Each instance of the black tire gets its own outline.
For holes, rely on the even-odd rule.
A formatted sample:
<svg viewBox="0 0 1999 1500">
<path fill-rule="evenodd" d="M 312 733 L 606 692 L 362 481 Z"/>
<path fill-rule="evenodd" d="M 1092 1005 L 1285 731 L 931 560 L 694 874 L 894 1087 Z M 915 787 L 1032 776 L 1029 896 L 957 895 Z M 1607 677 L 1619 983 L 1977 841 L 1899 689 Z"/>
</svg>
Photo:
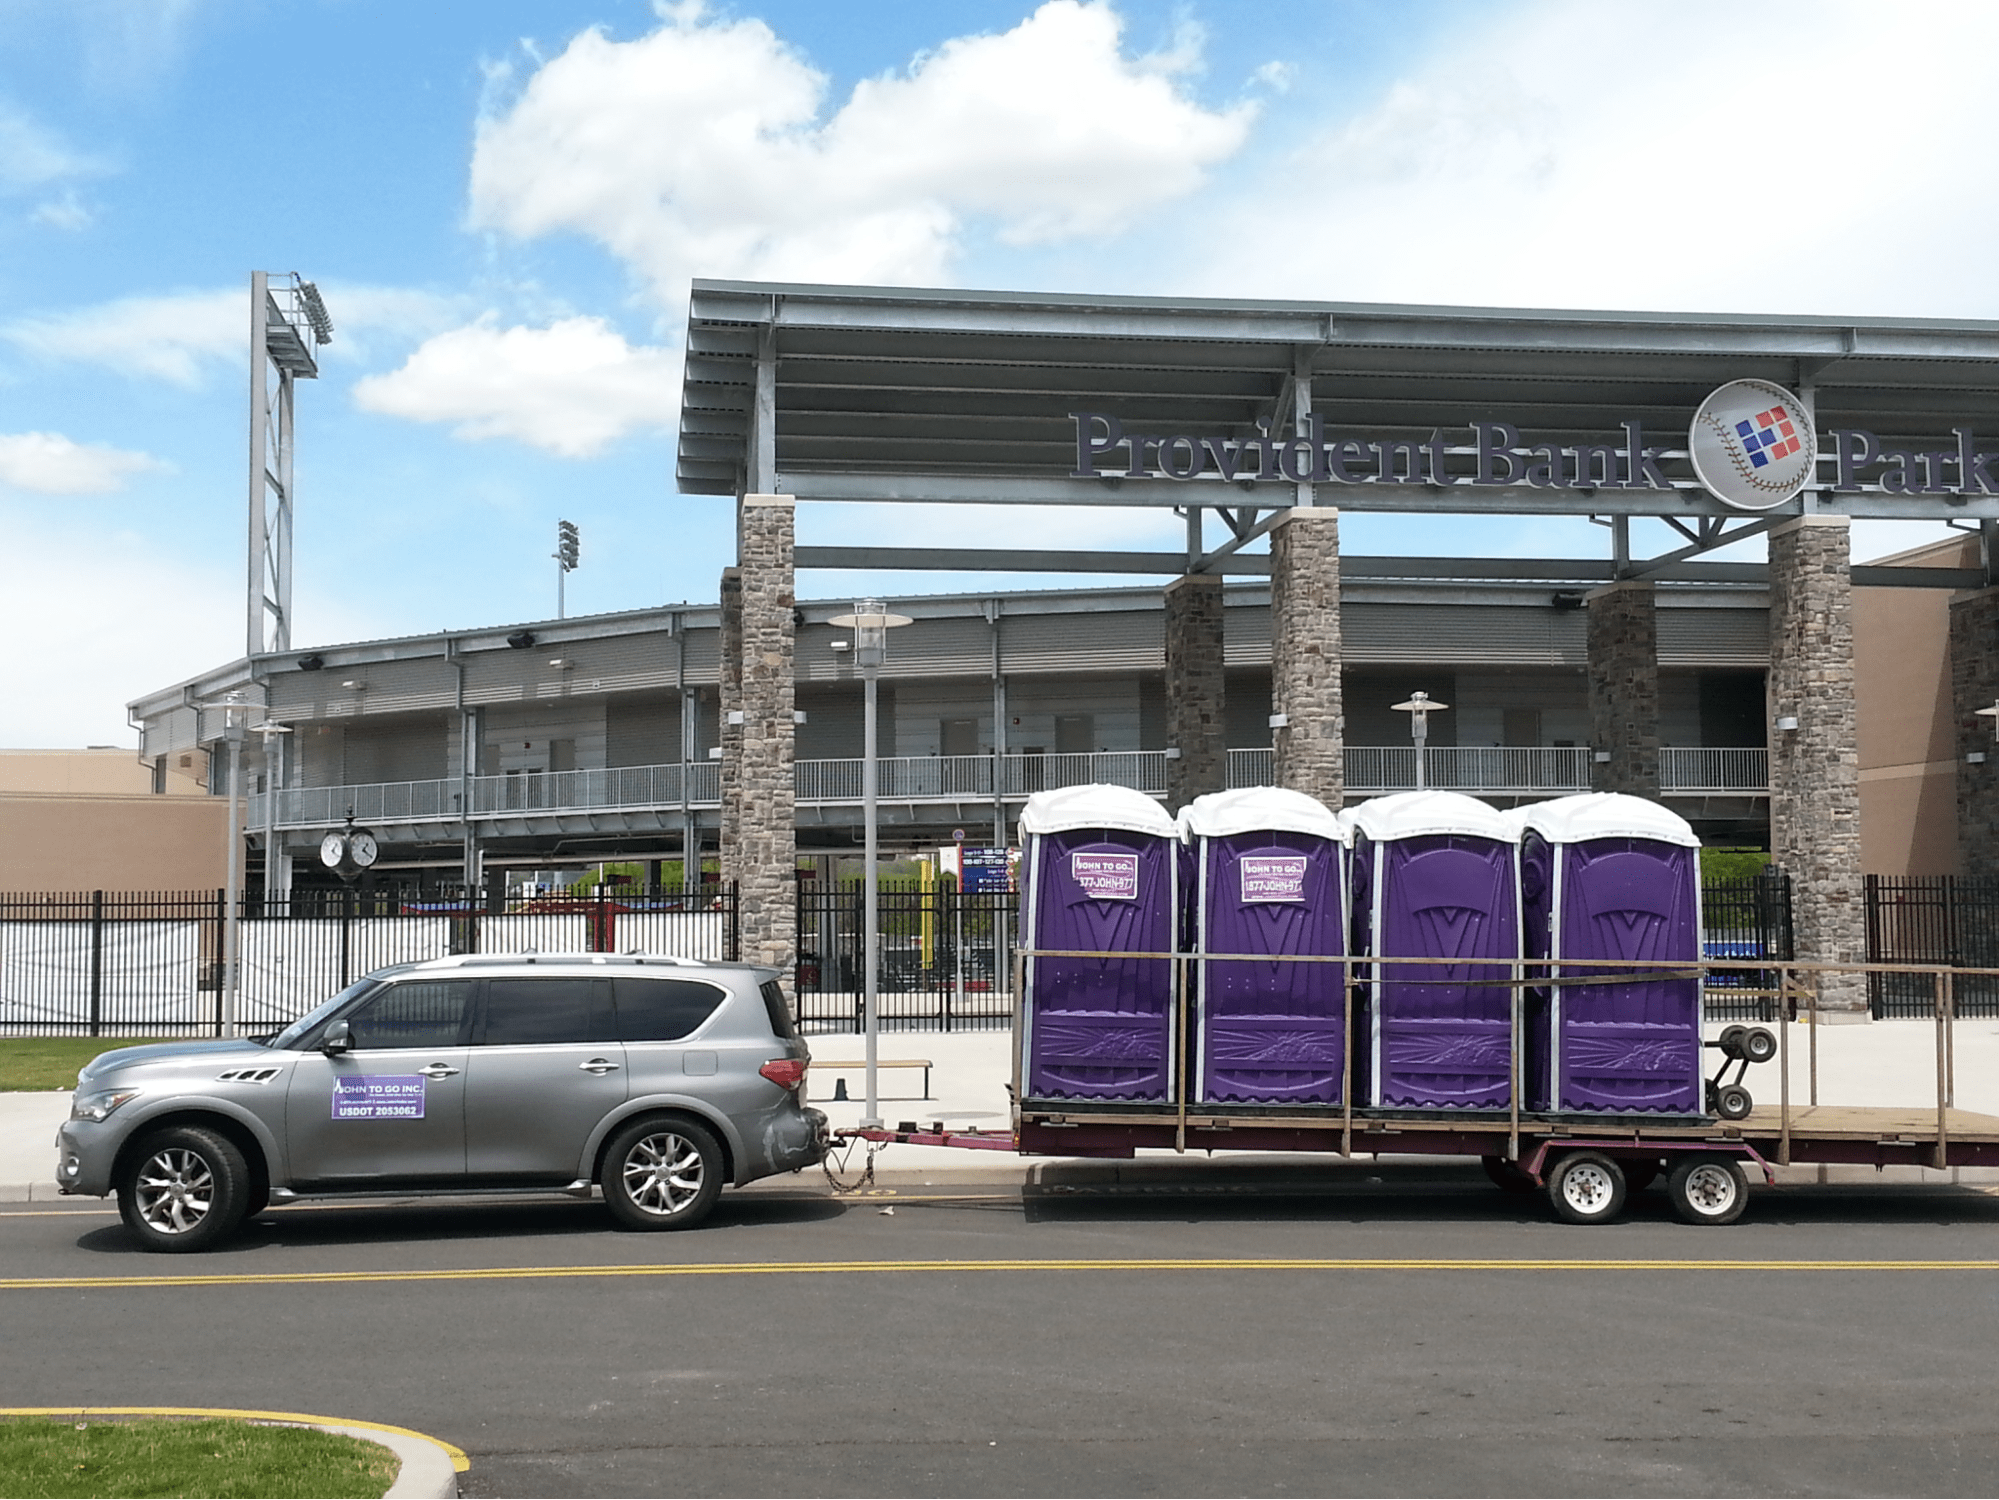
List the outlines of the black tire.
<svg viewBox="0 0 1999 1500">
<path fill-rule="evenodd" d="M 616 1133 L 605 1152 L 601 1176 L 604 1199 L 614 1218 L 625 1228 L 649 1231 L 689 1228 L 699 1223 L 712 1209 L 724 1185 L 724 1154 L 710 1131 L 681 1117 L 637 1121 Z"/>
<path fill-rule="evenodd" d="M 1496 1155 L 1481 1156 L 1481 1164 L 1490 1180 L 1503 1191 L 1510 1194 L 1529 1194 L 1538 1190 L 1534 1181 L 1517 1163 Z"/>
<path fill-rule="evenodd" d="M 1614 1159 L 1594 1151 L 1578 1151 L 1563 1157 L 1547 1175 L 1547 1194 L 1557 1218 L 1572 1224 L 1597 1224 L 1611 1221 L 1622 1211 L 1628 1194 L 1624 1171 Z"/>
<path fill-rule="evenodd" d="M 210 1249 L 240 1226 L 250 1202 L 252 1174 L 242 1152 L 226 1136 L 204 1128 L 182 1126 L 156 1131 L 140 1139 L 115 1182 L 122 1219 L 144 1250 L 165 1253 L 191 1253 Z"/>
<path fill-rule="evenodd" d="M 1737 1084 L 1722 1085 L 1716 1092 L 1715 1113 L 1724 1119 L 1735 1120 L 1746 1118 L 1753 1110 L 1753 1100 L 1748 1090 Z"/>
<path fill-rule="evenodd" d="M 1675 1213 L 1683 1222 L 1698 1225 L 1720 1225 L 1732 1223 L 1741 1217 L 1748 1204 L 1747 1179 L 1739 1162 L 1731 1158 L 1699 1155 L 1683 1161 L 1674 1168 L 1668 1179 L 1668 1194 Z"/>
<path fill-rule="evenodd" d="M 1662 1169 L 1660 1163 L 1650 1160 L 1638 1160 L 1626 1159 L 1620 1163 L 1626 1179 L 1627 1194 L 1635 1194 L 1651 1186 L 1660 1177 Z"/>
<path fill-rule="evenodd" d="M 1777 1055 L 1778 1041 L 1773 1033 L 1762 1027 L 1747 1029 L 1740 1042 L 1741 1055 L 1752 1063 L 1767 1063 Z"/>
<path fill-rule="evenodd" d="M 1723 1029 L 1718 1039 L 1718 1045 L 1724 1056 L 1733 1059 L 1741 1056 L 1742 1039 L 1748 1028 L 1741 1025 L 1730 1025 Z"/>
</svg>

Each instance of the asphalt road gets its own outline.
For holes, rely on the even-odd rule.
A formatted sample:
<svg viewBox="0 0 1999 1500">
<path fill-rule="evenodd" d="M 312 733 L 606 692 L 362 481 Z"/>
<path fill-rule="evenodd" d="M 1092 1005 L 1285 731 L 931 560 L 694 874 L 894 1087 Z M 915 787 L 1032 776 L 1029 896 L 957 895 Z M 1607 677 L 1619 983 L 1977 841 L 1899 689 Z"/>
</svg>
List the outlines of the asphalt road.
<svg viewBox="0 0 1999 1500">
<path fill-rule="evenodd" d="M 1678 1225 L 1655 1190 L 1615 1226 L 1569 1229 L 1489 1187 L 1474 1167 L 1357 1165 L 1264 1177 L 1170 1170 L 1120 1187 L 970 1183 L 837 1200 L 806 1177 L 726 1195 L 709 1228 L 665 1237 L 617 1233 L 599 1206 L 562 1201 L 274 1210 L 218 1254 L 175 1258 L 140 1255 L 104 1208 L 31 1205 L 0 1213 L 0 1405 L 168 1404 L 286 1409 L 410 1425 L 468 1449 L 467 1494 L 1991 1494 L 1999 1466 L 1999 1195 L 1983 1188 L 1797 1187 L 1759 1193 L 1748 1221 L 1722 1230 Z"/>
</svg>

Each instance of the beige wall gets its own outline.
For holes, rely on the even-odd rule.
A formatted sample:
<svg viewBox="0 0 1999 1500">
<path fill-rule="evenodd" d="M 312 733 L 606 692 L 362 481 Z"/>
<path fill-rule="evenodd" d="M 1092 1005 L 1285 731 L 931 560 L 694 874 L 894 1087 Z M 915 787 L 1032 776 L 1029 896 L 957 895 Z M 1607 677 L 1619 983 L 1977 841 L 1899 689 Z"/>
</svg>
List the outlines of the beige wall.
<svg viewBox="0 0 1999 1500">
<path fill-rule="evenodd" d="M 0 749 L 0 793 L 151 795 L 153 788 L 153 768 L 131 749 Z M 206 772 L 206 753 L 189 752 L 167 757 L 166 792 L 171 795 L 206 795 L 203 782 Z"/>
<path fill-rule="evenodd" d="M 1933 875 L 1958 873 L 1956 778 L 1949 642 L 1949 591 L 1939 589 L 1854 589 L 1854 639 L 1863 870 L 1874 875 Z M 1887 565 L 1976 567 L 1977 541 L 1968 536 L 1879 560 Z"/>
<path fill-rule="evenodd" d="M 0 892 L 213 890 L 226 884 L 227 799 L 101 794 L 66 795 L 0 792 Z"/>
</svg>

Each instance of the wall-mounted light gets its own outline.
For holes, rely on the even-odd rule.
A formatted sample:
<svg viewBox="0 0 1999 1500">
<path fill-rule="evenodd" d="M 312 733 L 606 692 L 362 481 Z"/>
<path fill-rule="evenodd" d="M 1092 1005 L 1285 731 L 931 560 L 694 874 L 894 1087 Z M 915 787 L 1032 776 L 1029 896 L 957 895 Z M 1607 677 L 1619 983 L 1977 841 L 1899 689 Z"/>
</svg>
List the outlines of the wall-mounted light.
<svg viewBox="0 0 1999 1500">
<path fill-rule="evenodd" d="M 732 726 L 740 726 L 746 723 L 745 710 L 732 710 L 727 713 L 726 722 Z"/>
<path fill-rule="evenodd" d="M 1982 751 L 1971 751 L 1965 757 L 1966 762 L 1970 764 L 1984 764 L 1987 759 L 1986 753 Z"/>
<path fill-rule="evenodd" d="M 1163 752 L 1164 759 L 1171 761 L 1182 759 L 1182 751 L 1177 747 L 1168 747 Z"/>
<path fill-rule="evenodd" d="M 324 668 L 325 664 L 324 657 L 316 652 L 297 658 L 296 667 L 302 671 L 318 671 Z"/>
<path fill-rule="evenodd" d="M 356 692 L 366 691 L 366 683 L 358 679 L 344 679 L 341 684 L 344 689 Z"/>
<path fill-rule="evenodd" d="M 577 664 L 573 659 L 564 657 L 554 657 L 549 660 L 548 665 L 552 668 L 567 670 L 574 670 Z"/>
<path fill-rule="evenodd" d="M 1288 714 L 1282 713 L 1273 713 L 1268 718 L 1268 727 L 1274 729 L 1288 727 Z"/>
<path fill-rule="evenodd" d="M 1593 752 L 1593 762 L 1599 764 L 1606 764 L 1612 760 L 1612 751 L 1604 749 L 1598 749 Z"/>
<path fill-rule="evenodd" d="M 724 753 L 722 747 L 715 747 L 707 751 L 707 759 L 720 761 Z"/>
<path fill-rule="evenodd" d="M 843 653 L 852 650 L 852 641 L 844 639 L 837 639 L 830 642 L 830 649 L 837 653 Z"/>
<path fill-rule="evenodd" d="M 794 710 L 793 715 L 793 720 L 794 724 L 805 724 L 808 720 L 807 712 L 802 710 Z"/>
<path fill-rule="evenodd" d="M 536 635 L 530 630 L 521 630 L 509 634 L 506 638 L 507 643 L 510 648 L 521 650 L 530 649 L 536 644 Z"/>
<path fill-rule="evenodd" d="M 1800 722 L 1797 716 L 1786 715 L 1778 717 L 1775 721 L 1775 728 L 1781 732 L 1797 732 L 1800 726 Z"/>
</svg>

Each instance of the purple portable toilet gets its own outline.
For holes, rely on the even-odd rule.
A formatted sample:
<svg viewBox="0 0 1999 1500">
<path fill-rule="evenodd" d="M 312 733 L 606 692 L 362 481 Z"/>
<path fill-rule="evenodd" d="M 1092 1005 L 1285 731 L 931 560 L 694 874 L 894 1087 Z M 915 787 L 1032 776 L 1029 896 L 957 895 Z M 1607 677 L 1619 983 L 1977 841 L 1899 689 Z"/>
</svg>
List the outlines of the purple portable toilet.
<svg viewBox="0 0 1999 1500">
<path fill-rule="evenodd" d="M 1702 957 L 1698 838 L 1684 819 L 1647 799 L 1617 794 L 1584 794 L 1531 805 L 1520 810 L 1522 893 L 1528 954 L 1548 961 L 1551 978 L 1617 972 L 1591 968 L 1588 959 L 1635 960 L 1688 969 Z M 1702 1107 L 1700 980 L 1690 976 L 1598 985 L 1558 984 L 1536 991 L 1528 1012 L 1528 1099 L 1535 1110 L 1600 1114 L 1634 1112 L 1700 1114 Z"/>
<path fill-rule="evenodd" d="M 1026 948 L 1096 952 L 1175 952 L 1178 901 L 1177 832 L 1172 820 L 1154 798 L 1124 787 L 1090 784 L 1031 795 L 1019 821 L 1025 840 L 1022 943 Z M 1169 1100 L 1175 1071 L 1172 1026 L 1173 975 L 1170 958 L 1026 958 L 1021 1044 L 1029 1099 Z"/>
<path fill-rule="evenodd" d="M 1338 819 L 1319 801 L 1296 791 L 1258 786 L 1200 796 L 1180 813 L 1179 826 L 1191 854 L 1189 947 L 1193 953 L 1343 956 L 1345 951 L 1345 834 Z M 1197 1018 L 1194 1099 L 1204 1103 L 1337 1105 L 1340 1101 L 1345 1049 L 1344 964 L 1202 960 L 1191 966 Z"/>
<path fill-rule="evenodd" d="M 1353 936 L 1350 950 L 1358 960 L 1372 956 L 1464 960 L 1450 964 L 1371 965 L 1356 1033 L 1356 1058 L 1365 1082 L 1356 1087 L 1357 1100 L 1371 1107 L 1405 1109 L 1505 1109 L 1511 1101 L 1512 969 L 1521 952 L 1516 832 L 1504 815 L 1476 799 L 1450 791 L 1422 791 L 1373 798 L 1353 808 Z"/>
</svg>

